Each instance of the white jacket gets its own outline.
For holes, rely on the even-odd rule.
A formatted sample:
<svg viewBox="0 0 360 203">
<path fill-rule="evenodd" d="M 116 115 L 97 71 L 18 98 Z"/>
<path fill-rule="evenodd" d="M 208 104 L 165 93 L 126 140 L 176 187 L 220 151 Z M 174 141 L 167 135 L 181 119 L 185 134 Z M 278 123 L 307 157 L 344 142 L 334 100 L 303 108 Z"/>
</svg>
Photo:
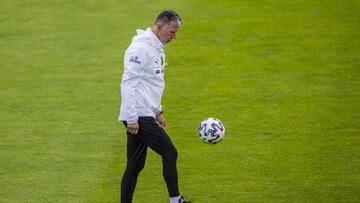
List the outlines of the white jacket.
<svg viewBox="0 0 360 203">
<path fill-rule="evenodd" d="M 121 105 L 119 121 L 127 121 L 129 124 L 138 122 L 138 117 L 145 116 L 149 116 L 154 117 L 162 111 L 162 107 L 161 102 L 163 91 L 165 87 L 164 80 L 164 74 L 165 54 L 163 48 L 163 44 L 149 28 L 145 31 L 137 29 L 137 35 L 133 37 L 130 45 L 126 51 L 124 57 L 124 71 L 121 84 Z"/>
</svg>

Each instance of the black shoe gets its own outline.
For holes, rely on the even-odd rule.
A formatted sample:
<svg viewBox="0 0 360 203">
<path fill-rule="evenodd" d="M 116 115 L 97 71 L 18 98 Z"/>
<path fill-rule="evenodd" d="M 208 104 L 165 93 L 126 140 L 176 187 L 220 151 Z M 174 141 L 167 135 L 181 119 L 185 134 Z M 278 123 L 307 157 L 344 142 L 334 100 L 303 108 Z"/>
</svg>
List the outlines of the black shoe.
<svg viewBox="0 0 360 203">
<path fill-rule="evenodd" d="M 179 203 L 190 203 L 193 201 L 190 200 L 186 201 L 182 195 L 179 200 Z"/>
</svg>

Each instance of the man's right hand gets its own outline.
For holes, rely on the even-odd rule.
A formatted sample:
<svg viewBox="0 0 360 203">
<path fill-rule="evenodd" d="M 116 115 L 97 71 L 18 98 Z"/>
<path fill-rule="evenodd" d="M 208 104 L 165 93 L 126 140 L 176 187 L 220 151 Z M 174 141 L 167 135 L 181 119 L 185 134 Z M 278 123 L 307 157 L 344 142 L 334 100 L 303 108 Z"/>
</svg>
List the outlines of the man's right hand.
<svg viewBox="0 0 360 203">
<path fill-rule="evenodd" d="M 128 124 L 127 127 L 127 131 L 132 134 L 136 135 L 137 134 L 139 129 L 139 125 L 137 121 L 136 123 Z"/>
</svg>

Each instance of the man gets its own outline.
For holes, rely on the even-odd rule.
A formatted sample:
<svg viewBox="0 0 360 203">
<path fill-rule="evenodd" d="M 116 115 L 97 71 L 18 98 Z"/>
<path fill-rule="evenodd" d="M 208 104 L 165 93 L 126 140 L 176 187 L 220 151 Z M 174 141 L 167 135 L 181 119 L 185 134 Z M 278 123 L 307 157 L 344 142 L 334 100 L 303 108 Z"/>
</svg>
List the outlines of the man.
<svg viewBox="0 0 360 203">
<path fill-rule="evenodd" d="M 125 53 L 124 60 L 124 71 L 121 86 L 121 107 L 119 120 L 122 121 L 127 129 L 127 162 L 126 169 L 121 182 L 121 202 L 126 203 L 131 202 L 137 181 L 137 177 L 144 166 L 148 146 L 162 157 L 163 169 L 163 176 L 166 183 L 170 199 L 170 203 L 177 203 L 186 202 L 179 192 L 178 185 L 178 177 L 176 164 L 177 156 L 177 151 L 171 140 L 165 131 L 167 123 L 163 115 L 161 101 L 164 88 L 164 78 L 165 54 L 163 49 L 164 45 L 168 43 L 175 38 L 182 21 L 178 14 L 171 10 L 165 10 L 157 17 L 153 27 L 146 30 L 137 30 L 137 35 L 133 37 L 132 42 Z"/>
</svg>

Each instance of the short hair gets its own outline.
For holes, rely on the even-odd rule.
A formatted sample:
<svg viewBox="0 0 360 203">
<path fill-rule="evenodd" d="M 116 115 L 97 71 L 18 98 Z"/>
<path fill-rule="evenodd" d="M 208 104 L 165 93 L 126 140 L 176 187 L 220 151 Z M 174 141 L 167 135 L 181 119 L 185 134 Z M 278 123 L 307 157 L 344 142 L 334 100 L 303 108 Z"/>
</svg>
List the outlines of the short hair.
<svg viewBox="0 0 360 203">
<path fill-rule="evenodd" d="M 182 23 L 182 19 L 180 17 L 175 11 L 171 10 L 165 10 L 161 12 L 157 17 L 154 24 L 158 23 L 159 22 L 163 22 L 167 24 L 170 24 L 171 22 L 175 22 L 180 26 Z"/>
</svg>

